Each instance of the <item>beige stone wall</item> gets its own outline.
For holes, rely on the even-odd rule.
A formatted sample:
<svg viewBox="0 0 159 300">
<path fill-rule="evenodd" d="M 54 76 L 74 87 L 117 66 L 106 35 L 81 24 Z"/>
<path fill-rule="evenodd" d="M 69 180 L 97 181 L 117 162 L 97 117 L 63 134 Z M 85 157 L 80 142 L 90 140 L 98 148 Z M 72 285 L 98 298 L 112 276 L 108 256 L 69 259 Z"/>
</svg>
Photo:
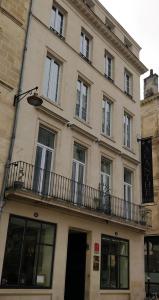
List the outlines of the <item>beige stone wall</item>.
<svg viewBox="0 0 159 300">
<path fill-rule="evenodd" d="M 10 200 L 5 207 L 0 228 L 0 234 L 6 237 L 8 221 L 10 213 L 38 220 L 40 220 L 57 224 L 57 230 L 54 262 L 53 277 L 53 288 L 48 290 L 17 290 L 10 289 L 8 290 L 0 289 L 0 300 L 16 300 L 14 299 L 23 300 L 37 300 L 37 298 L 47 300 L 64 300 L 65 275 L 66 269 L 67 245 L 68 233 L 69 229 L 73 229 L 86 232 L 87 233 L 89 248 L 86 253 L 86 283 L 85 300 L 132 300 L 144 300 L 144 281 L 143 262 L 144 258 L 143 253 L 143 235 L 139 232 L 132 230 L 128 230 L 126 226 L 116 225 L 111 222 L 106 223 L 98 220 L 92 219 L 89 216 L 85 217 L 81 215 L 62 210 L 60 211 L 55 208 L 34 205 L 29 202 L 26 203 L 21 200 L 22 203 Z M 125 291 L 100 290 L 100 271 L 93 271 L 93 267 L 94 243 L 99 243 L 101 246 L 101 234 L 104 234 L 129 240 L 130 254 L 129 266 L 130 272 L 130 289 Z M 1 271 L 5 245 L 5 237 L 0 244 L 0 270 Z M 35 212 L 38 213 L 38 218 L 33 217 Z"/>
<path fill-rule="evenodd" d="M 0 114 L 0 146 L 1 150 L 0 157 L 0 190 L 3 176 L 4 167 L 7 158 L 10 140 L 11 133 L 13 122 L 14 111 L 13 104 L 14 95 L 16 94 L 19 82 L 20 71 L 22 58 L 22 54 L 24 45 L 25 31 L 26 27 L 27 15 L 29 7 L 29 0 L 19 0 L 17 1 L 13 0 L 2 0 L 0 3 L 0 101 L 1 105 Z"/>
</svg>

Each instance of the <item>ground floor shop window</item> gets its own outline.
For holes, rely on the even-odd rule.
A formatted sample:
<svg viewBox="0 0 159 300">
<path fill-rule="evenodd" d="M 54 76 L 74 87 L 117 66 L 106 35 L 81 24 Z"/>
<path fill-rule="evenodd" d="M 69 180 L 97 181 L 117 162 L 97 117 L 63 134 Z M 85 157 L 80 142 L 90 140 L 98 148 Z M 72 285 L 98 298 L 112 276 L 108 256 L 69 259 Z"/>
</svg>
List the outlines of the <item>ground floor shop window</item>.
<svg viewBox="0 0 159 300">
<path fill-rule="evenodd" d="M 32 288 L 47 288 L 51 287 L 52 272 L 54 252 L 55 240 L 56 226 L 55 224 L 47 223 L 11 215 L 9 223 L 3 267 L 1 283 L 1 287 Z"/>
<path fill-rule="evenodd" d="M 101 242 L 101 289 L 128 289 L 129 287 L 129 242 L 126 240 L 124 240 L 104 235 L 102 235 Z"/>
<path fill-rule="evenodd" d="M 148 236 L 146 237 L 145 238 L 145 272 L 146 290 L 146 294 L 149 296 L 156 293 L 159 295 L 159 236 Z"/>
</svg>

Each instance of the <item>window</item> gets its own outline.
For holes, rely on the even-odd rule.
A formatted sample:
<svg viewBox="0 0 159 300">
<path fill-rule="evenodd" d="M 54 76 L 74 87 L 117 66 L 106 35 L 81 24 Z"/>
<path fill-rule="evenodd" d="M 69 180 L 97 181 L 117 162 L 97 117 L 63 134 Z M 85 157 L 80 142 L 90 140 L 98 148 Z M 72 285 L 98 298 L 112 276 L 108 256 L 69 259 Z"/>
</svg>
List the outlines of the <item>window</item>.
<svg viewBox="0 0 159 300">
<path fill-rule="evenodd" d="M 52 8 L 51 19 L 51 28 L 57 32 L 58 34 L 63 35 L 63 31 L 64 19 L 63 15 L 60 11 L 58 7 L 54 7 Z"/>
<path fill-rule="evenodd" d="M 101 198 L 102 200 L 100 204 L 102 209 L 103 210 L 107 213 L 111 214 L 111 208 L 110 197 L 111 181 L 112 165 L 111 161 L 103 157 L 101 159 L 101 186 L 102 196 Z"/>
<path fill-rule="evenodd" d="M 113 237 L 105 236 L 107 235 L 102 235 L 101 242 L 101 289 L 128 289 L 129 287 L 129 242 L 126 240 L 118 239 Z"/>
<path fill-rule="evenodd" d="M 88 87 L 82 80 L 78 79 L 77 84 L 77 94 L 76 111 L 76 116 L 85 121 L 87 120 L 87 114 L 88 98 Z"/>
<path fill-rule="evenodd" d="M 131 135 L 132 127 L 131 129 L 132 125 L 132 118 L 129 114 L 125 112 L 124 115 L 124 146 L 129 147 L 127 148 L 131 148 Z"/>
<path fill-rule="evenodd" d="M 58 102 L 58 92 L 59 80 L 59 76 L 60 64 L 54 59 L 47 56 L 46 59 L 45 65 L 44 82 L 44 96 L 49 98 L 50 99 L 54 102 Z"/>
<path fill-rule="evenodd" d="M 145 269 L 146 291 L 148 297 L 148 289 L 150 289 L 150 294 L 153 293 L 158 293 L 159 295 L 159 236 L 155 235 L 157 236 L 149 236 L 145 237 Z M 151 278 L 150 282 L 148 284 L 148 278 Z"/>
<path fill-rule="evenodd" d="M 83 56 L 89 60 L 90 58 L 90 40 L 86 33 L 82 31 L 81 33 L 80 44 L 80 52 Z"/>
<path fill-rule="evenodd" d="M 132 204 L 131 206 L 132 200 L 132 172 L 126 168 L 124 168 L 124 201 L 125 199 L 124 208 L 124 215 L 127 219 L 131 219 L 132 209 Z"/>
<path fill-rule="evenodd" d="M 44 195 L 48 195 L 50 186 L 51 172 L 53 168 L 54 154 L 54 148 L 55 134 L 48 130 L 40 126 L 39 131 L 38 140 L 36 153 L 35 168 L 34 175 L 33 188 L 35 192 L 38 192 Z"/>
<path fill-rule="evenodd" d="M 102 133 L 103 133 L 108 136 L 111 136 L 112 118 L 112 102 L 105 97 L 104 96 L 102 103 Z"/>
<path fill-rule="evenodd" d="M 113 58 L 107 51 L 105 54 L 105 75 L 108 79 L 113 80 Z"/>
<path fill-rule="evenodd" d="M 33 220 L 11 215 L 8 230 L 4 261 L 2 274 L 2 278 L 1 283 L 2 287 L 23 288 L 29 288 L 33 287 L 38 288 L 47 288 L 51 287 L 52 268 L 55 243 L 56 225 Z"/>
<path fill-rule="evenodd" d="M 127 95 L 132 97 L 132 75 L 126 70 L 125 69 L 124 76 L 124 91 Z"/>
<path fill-rule="evenodd" d="M 73 197 L 74 203 L 78 203 L 81 204 L 82 202 L 83 191 L 84 185 L 83 187 L 85 175 L 85 168 L 86 154 L 86 150 L 80 145 L 75 143 L 74 146 L 73 158 L 72 173 L 73 186 L 72 187 Z"/>
</svg>

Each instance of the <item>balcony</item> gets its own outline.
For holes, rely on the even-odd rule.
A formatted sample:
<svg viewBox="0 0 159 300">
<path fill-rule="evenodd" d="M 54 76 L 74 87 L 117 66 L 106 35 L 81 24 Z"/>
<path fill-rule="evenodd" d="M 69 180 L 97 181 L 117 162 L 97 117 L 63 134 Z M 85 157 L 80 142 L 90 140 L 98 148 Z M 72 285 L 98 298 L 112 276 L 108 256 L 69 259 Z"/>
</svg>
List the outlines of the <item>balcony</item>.
<svg viewBox="0 0 159 300">
<path fill-rule="evenodd" d="M 36 166 L 20 161 L 9 164 L 8 168 L 5 193 L 7 198 L 10 199 L 14 197 L 35 201 L 50 205 L 61 207 L 65 209 L 71 209 L 77 212 L 83 213 L 98 218 L 114 222 L 125 224 L 132 227 L 142 228 L 151 227 L 151 211 L 141 206 L 124 200 L 107 193 L 103 187 L 96 189 L 86 185 L 77 182 L 73 180 L 49 171 L 35 167 Z"/>
</svg>

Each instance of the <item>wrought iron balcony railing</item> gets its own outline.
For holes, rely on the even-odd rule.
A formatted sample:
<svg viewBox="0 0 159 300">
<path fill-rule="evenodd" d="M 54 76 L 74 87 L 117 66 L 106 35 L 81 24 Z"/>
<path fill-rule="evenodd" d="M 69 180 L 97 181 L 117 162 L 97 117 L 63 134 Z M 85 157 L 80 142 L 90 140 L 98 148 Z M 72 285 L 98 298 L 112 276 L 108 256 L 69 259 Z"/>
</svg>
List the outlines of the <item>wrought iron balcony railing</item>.
<svg viewBox="0 0 159 300">
<path fill-rule="evenodd" d="M 75 207 L 80 207 L 100 213 L 119 218 L 124 221 L 133 223 L 145 226 L 151 226 L 151 212 L 139 205 L 124 200 L 114 196 L 106 192 L 104 188 L 96 189 L 84 184 L 82 184 L 73 180 L 49 171 L 48 170 L 39 168 L 35 166 L 22 161 L 18 161 L 10 164 L 8 168 L 8 173 L 6 185 L 6 190 L 13 189 L 21 189 L 30 191 L 41 196 L 45 199 L 49 198 L 49 201 L 52 202 L 56 199 L 68 204 L 72 205 Z"/>
</svg>

